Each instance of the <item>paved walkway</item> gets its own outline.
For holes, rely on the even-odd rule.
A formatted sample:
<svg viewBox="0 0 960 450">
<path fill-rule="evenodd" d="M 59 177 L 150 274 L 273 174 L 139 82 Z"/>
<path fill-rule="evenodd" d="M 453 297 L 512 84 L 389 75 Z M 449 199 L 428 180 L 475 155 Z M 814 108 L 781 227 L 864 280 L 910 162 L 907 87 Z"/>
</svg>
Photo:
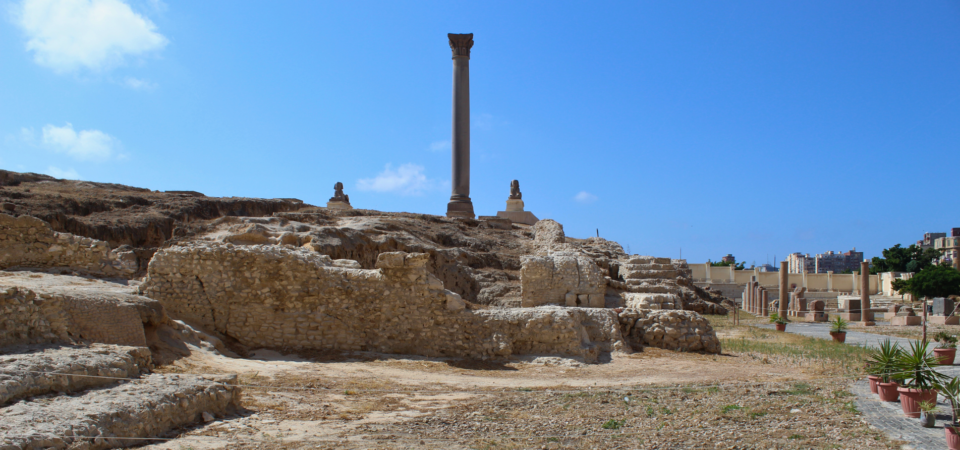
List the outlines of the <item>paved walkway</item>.
<svg viewBox="0 0 960 450">
<path fill-rule="evenodd" d="M 920 426 L 919 419 L 905 417 L 899 402 L 882 402 L 877 395 L 870 392 L 868 380 L 857 381 L 850 389 L 856 395 L 855 402 L 858 409 L 870 425 L 884 432 L 891 438 L 907 442 L 910 448 L 918 450 L 941 450 L 947 447 L 943 426 L 951 421 L 950 406 L 942 396 L 938 397 L 937 421 L 934 428 L 924 428 Z M 908 346 L 912 339 L 893 337 L 848 330 L 845 343 L 853 345 L 859 345 L 872 348 L 878 347 L 880 342 L 888 338 L 902 347 Z M 790 323 L 787 327 L 787 332 L 815 338 L 832 339 L 829 334 L 830 325 L 825 323 Z M 938 366 L 937 371 L 952 377 L 960 376 L 960 366 Z M 763 328 L 773 328 L 773 325 L 756 325 Z"/>
</svg>

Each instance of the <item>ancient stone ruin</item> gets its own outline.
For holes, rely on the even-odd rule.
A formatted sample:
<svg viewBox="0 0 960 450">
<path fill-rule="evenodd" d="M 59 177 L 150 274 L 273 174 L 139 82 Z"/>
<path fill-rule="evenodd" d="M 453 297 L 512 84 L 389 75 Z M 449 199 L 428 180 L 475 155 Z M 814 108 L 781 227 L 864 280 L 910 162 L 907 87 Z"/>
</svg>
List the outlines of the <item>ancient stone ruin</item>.
<svg viewBox="0 0 960 450">
<path fill-rule="evenodd" d="M 65 232 L 66 219 L 50 222 L 28 215 L 38 206 L 22 200 L 0 217 L 0 340 L 7 377 L 0 385 L 0 432 L 6 448 L 66 447 L 103 448 L 131 445 L 110 436 L 154 436 L 197 421 L 212 420 L 242 407 L 240 390 L 231 379 L 207 379 L 192 375 L 160 375 L 151 372 L 200 348 L 234 357 L 251 349 L 352 352 L 493 360 L 536 355 L 570 358 L 586 363 L 596 363 L 649 346 L 681 351 L 720 352 L 719 340 L 701 313 L 726 314 L 715 298 L 692 284 L 685 261 L 625 254 L 619 244 L 599 238 L 569 239 L 558 222 L 542 219 L 533 226 L 496 217 L 458 218 L 310 206 L 282 199 L 276 208 L 248 217 L 225 208 L 219 217 L 193 218 L 176 226 L 164 241 L 140 241 L 138 248 L 112 238 L 118 233 L 100 228 L 73 227 L 79 230 L 99 230 L 91 237 Z M 212 202 L 199 194 L 152 194 L 151 201 L 129 200 L 111 205 L 163 204 L 182 200 Z M 18 182 L 36 192 L 67 192 L 56 181 Z M 70 186 L 109 199 L 104 186 Z M 340 182 L 331 201 L 350 205 Z M 156 223 L 146 222 L 143 229 L 158 229 Z M 122 235 L 143 234 L 134 227 Z"/>
</svg>

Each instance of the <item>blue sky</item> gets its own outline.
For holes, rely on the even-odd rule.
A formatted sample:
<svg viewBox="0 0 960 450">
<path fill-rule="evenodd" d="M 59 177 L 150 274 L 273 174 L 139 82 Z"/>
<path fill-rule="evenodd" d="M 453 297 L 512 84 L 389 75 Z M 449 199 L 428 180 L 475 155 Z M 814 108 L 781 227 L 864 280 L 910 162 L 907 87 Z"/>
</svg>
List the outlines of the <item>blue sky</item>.
<svg viewBox="0 0 960 450">
<path fill-rule="evenodd" d="M 923 232 L 960 227 L 956 191 L 960 136 L 960 2 L 805 1 L 801 2 L 358 2 L 94 0 L 25 0 L 0 4 L 0 168 L 167 190 L 196 190 L 212 196 L 295 197 L 322 206 L 341 180 L 355 207 L 442 214 L 450 194 L 451 58 L 445 33 L 475 32 L 471 64 L 472 140 L 471 194 L 478 215 L 504 210 L 511 179 L 519 179 L 528 211 L 561 222 L 571 237 L 601 236 L 619 241 L 633 253 L 684 257 L 696 263 L 730 253 L 759 265 L 795 251 L 812 253 L 856 247 L 872 257 L 890 245 L 918 240 Z"/>
</svg>

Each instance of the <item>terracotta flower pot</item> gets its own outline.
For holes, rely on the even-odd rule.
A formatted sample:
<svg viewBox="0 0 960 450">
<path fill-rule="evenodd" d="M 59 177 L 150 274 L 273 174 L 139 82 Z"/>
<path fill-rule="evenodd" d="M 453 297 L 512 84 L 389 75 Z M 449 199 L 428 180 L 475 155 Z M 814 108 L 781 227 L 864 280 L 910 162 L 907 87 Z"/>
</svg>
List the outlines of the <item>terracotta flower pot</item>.
<svg viewBox="0 0 960 450">
<path fill-rule="evenodd" d="M 872 375 L 869 375 L 868 378 L 871 392 L 875 394 L 879 393 L 878 392 L 878 388 L 877 384 L 881 379 L 881 377 Z"/>
<path fill-rule="evenodd" d="M 845 341 L 846 332 L 831 332 L 829 333 L 835 342 L 844 343 Z"/>
<path fill-rule="evenodd" d="M 877 381 L 877 386 L 878 394 L 881 401 L 890 402 L 894 402 L 899 400 L 900 394 L 898 390 L 899 386 L 897 382 L 893 382 L 885 383 Z"/>
<path fill-rule="evenodd" d="M 948 449 L 953 450 L 960 450 L 960 435 L 958 435 L 957 429 L 951 426 L 946 426 L 944 427 Z"/>
<path fill-rule="evenodd" d="M 903 412 L 907 417 L 920 418 L 920 413 L 919 402 L 936 402 L 938 390 L 930 389 L 922 390 L 902 387 L 898 387 L 898 391 L 900 395 L 900 400 Z"/>
<path fill-rule="evenodd" d="M 776 330 L 782 332 L 784 332 L 786 328 L 786 324 L 775 324 Z"/>
<path fill-rule="evenodd" d="M 938 358 L 940 365 L 953 365 L 954 363 L 957 350 L 956 348 L 935 348 L 933 351 L 935 356 Z"/>
</svg>

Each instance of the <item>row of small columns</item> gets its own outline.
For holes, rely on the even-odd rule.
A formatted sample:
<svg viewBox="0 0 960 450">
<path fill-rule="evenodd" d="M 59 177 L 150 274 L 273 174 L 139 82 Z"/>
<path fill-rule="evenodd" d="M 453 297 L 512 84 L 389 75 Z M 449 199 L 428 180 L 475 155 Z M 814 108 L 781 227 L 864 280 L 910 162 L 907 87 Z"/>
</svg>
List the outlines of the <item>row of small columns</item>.
<svg viewBox="0 0 960 450">
<path fill-rule="evenodd" d="M 751 280 L 746 284 L 742 299 L 743 308 L 749 313 L 764 316 L 769 316 L 769 300 L 767 290 L 760 285 L 756 276 L 751 276 Z M 783 260 L 780 264 L 779 281 L 779 309 L 778 314 L 782 317 L 788 317 L 788 302 L 789 294 L 787 290 L 787 262 Z M 870 310 L 870 304 L 868 276 L 860 276 L 861 284 L 860 288 L 861 298 L 861 321 L 863 325 L 873 325 L 873 314 Z M 861 274 L 869 274 L 869 263 L 865 261 L 861 264 Z"/>
<path fill-rule="evenodd" d="M 751 281 L 748 282 L 743 293 L 743 304 L 746 311 L 752 314 L 765 316 L 769 316 L 769 299 L 767 289 L 763 287 L 756 281 L 756 277 L 751 277 Z"/>
</svg>

